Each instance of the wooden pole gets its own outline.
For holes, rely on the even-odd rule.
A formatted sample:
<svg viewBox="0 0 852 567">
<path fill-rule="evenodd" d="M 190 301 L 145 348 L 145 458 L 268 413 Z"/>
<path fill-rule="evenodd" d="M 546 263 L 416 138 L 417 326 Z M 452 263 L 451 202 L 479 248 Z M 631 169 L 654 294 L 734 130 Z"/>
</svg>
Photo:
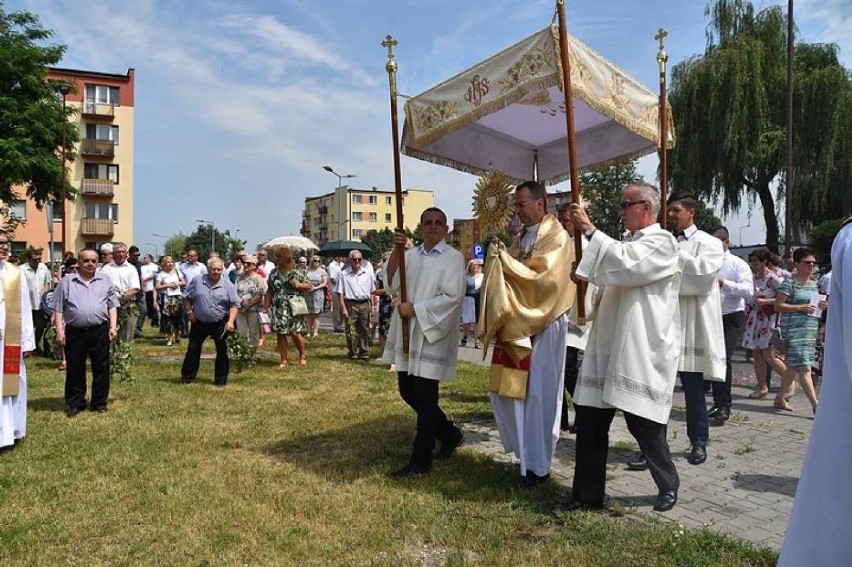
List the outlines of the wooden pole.
<svg viewBox="0 0 852 567">
<path fill-rule="evenodd" d="M 785 221 L 784 252 L 785 256 L 790 254 L 792 250 L 792 202 L 794 183 L 793 145 L 793 89 L 794 69 L 793 65 L 794 45 L 794 37 L 793 0 L 788 0 L 787 29 L 787 73 L 786 144 L 785 205 Z"/>
<path fill-rule="evenodd" d="M 397 96 L 396 80 L 397 64 L 394 58 L 393 47 L 399 43 L 389 34 L 381 44 L 388 49 L 388 60 L 386 65 L 389 81 L 390 106 L 394 168 L 396 203 L 397 230 L 404 230 L 403 203 L 399 146 Z M 398 272 L 400 279 L 400 302 L 407 302 L 407 282 L 404 257 L 404 253 L 399 256 Z M 410 327 L 408 318 L 401 318 L 402 330 L 402 348 L 403 356 L 407 358 L 409 353 L 410 333 Z"/>
<path fill-rule="evenodd" d="M 581 191 L 576 151 L 576 133 L 574 121 L 574 113 L 572 87 L 570 75 L 570 61 L 564 0 L 557 0 L 557 7 L 559 26 L 560 57 L 561 61 L 567 133 L 568 154 L 571 186 L 572 200 L 573 204 L 581 204 Z M 577 283 L 577 320 L 579 325 L 585 325 L 585 301 L 586 283 L 581 281 Z M 575 230 L 574 235 L 575 257 L 578 265 L 582 257 L 582 234 L 579 230 Z"/>
<path fill-rule="evenodd" d="M 653 38 L 659 41 L 659 50 L 657 56 L 659 71 L 660 92 L 658 106 L 659 110 L 660 142 L 659 146 L 660 172 L 660 186 L 661 214 L 660 225 L 665 228 L 667 224 L 668 164 L 667 166 L 668 127 L 667 99 L 666 66 L 668 57 L 664 47 L 664 39 L 669 33 L 663 28 L 659 28 L 658 32 Z"/>
</svg>

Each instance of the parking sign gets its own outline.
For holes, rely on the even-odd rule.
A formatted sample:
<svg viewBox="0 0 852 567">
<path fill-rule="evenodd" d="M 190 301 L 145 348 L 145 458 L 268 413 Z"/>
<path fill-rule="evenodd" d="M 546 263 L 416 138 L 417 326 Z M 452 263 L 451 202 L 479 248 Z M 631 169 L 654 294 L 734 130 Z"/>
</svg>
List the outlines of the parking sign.
<svg viewBox="0 0 852 567">
<path fill-rule="evenodd" d="M 484 244 L 477 243 L 472 245 L 472 258 L 476 260 L 484 260 Z"/>
</svg>

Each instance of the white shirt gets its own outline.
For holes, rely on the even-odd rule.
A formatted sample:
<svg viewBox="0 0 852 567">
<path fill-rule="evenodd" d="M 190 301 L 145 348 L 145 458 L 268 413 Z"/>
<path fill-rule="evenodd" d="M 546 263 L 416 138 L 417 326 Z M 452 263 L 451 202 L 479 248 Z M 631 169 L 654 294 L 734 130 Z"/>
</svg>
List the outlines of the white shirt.
<svg viewBox="0 0 852 567">
<path fill-rule="evenodd" d="M 334 290 L 337 294 L 342 294 L 345 299 L 359 301 L 371 299 L 371 294 L 375 289 L 375 280 L 372 272 L 367 270 L 362 267 L 357 273 L 349 266 L 342 270 Z"/>
<path fill-rule="evenodd" d="M 206 266 L 203 263 L 197 262 L 193 264 L 186 262 L 180 265 L 179 268 L 184 277 L 187 286 L 196 276 L 208 273 Z"/>
<path fill-rule="evenodd" d="M 343 265 L 339 263 L 334 259 L 328 266 L 327 270 L 330 281 L 334 284 L 337 282 L 340 273 L 343 268 Z"/>
<path fill-rule="evenodd" d="M 139 275 L 135 266 L 126 261 L 122 265 L 117 265 L 114 261 L 103 267 L 102 272 L 108 275 L 112 281 L 113 285 L 117 290 L 120 295 L 131 289 L 137 290 L 141 289 Z"/>
<path fill-rule="evenodd" d="M 28 262 L 20 265 L 20 270 L 26 279 L 26 285 L 29 292 L 30 303 L 33 309 L 40 310 L 41 300 L 45 292 L 45 285 L 49 285 L 52 280 L 50 271 L 44 263 L 39 263 L 35 271 Z"/>
<path fill-rule="evenodd" d="M 745 300 L 751 299 L 754 291 L 753 274 L 748 264 L 740 258 L 726 250 L 723 256 L 722 265 L 717 276 L 725 281 L 720 288 L 722 315 L 745 311 Z"/>
<path fill-rule="evenodd" d="M 157 272 L 160 270 L 156 263 L 150 262 L 152 263 L 144 264 L 140 267 L 142 279 L 142 284 L 145 292 L 153 291 Z"/>
</svg>

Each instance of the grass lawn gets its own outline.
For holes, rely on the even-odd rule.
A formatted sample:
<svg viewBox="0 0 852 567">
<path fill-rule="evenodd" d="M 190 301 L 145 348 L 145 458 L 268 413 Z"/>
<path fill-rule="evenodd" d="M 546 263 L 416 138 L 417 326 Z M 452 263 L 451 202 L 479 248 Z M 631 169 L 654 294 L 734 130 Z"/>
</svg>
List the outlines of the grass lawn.
<svg viewBox="0 0 852 567">
<path fill-rule="evenodd" d="M 565 496 L 554 483 L 526 492 L 515 488 L 516 470 L 463 447 L 452 460 L 436 463 L 430 475 L 399 482 L 385 475 L 405 463 L 413 436 L 415 418 L 396 393 L 395 376 L 380 365 L 345 361 L 341 336 L 323 335 L 308 342 L 309 366 L 277 371 L 277 357 L 267 358 L 248 371 L 233 375 L 224 390 L 212 386 L 212 360 L 203 360 L 198 384 L 180 385 L 179 369 L 186 343 L 168 348 L 147 329 L 148 336 L 135 344 L 134 382 L 113 384 L 108 414 L 84 413 L 70 420 L 64 415 L 63 375 L 46 359 L 29 359 L 29 435 L 14 452 L 0 458 L 0 565 L 561 565 L 620 566 L 775 565 L 776 554 L 707 531 L 691 532 L 671 523 L 587 513 L 553 514 L 553 506 Z M 442 406 L 459 423 L 491 417 L 483 368 L 460 363 L 458 380 L 442 386 Z"/>
</svg>

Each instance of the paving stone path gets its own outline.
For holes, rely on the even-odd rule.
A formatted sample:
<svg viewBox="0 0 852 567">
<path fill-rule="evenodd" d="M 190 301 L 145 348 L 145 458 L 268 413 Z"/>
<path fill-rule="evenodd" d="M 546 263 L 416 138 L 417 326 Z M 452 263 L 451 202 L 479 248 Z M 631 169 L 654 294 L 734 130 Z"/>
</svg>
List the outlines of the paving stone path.
<svg viewBox="0 0 852 567">
<path fill-rule="evenodd" d="M 772 394 L 763 400 L 751 400 L 747 398 L 755 383 L 751 365 L 738 353 L 735 358 L 732 417 L 724 427 L 711 427 L 707 463 L 694 467 L 685 461 L 689 446 L 686 430 L 683 394 L 679 387 L 675 389 L 675 400 L 668 431 L 668 439 L 681 480 L 678 505 L 667 513 L 653 513 L 652 506 L 658 492 L 649 473 L 628 471 L 625 464 L 636 454 L 637 446 L 621 416 L 617 415 L 611 427 L 607 490 L 613 504 L 621 505 L 627 513 L 650 514 L 693 528 L 705 527 L 780 551 L 787 524 L 812 423 L 812 412 L 804 394 L 799 393 L 790 401 L 797 411 L 784 413 L 772 407 Z M 463 424 L 468 440 L 465 446 L 492 455 L 497 460 L 514 461 L 513 457 L 504 453 L 493 420 Z M 564 433 L 557 447 L 552 477 L 569 490 L 572 482 L 575 438 Z M 480 365 L 481 351 L 469 347 L 460 349 L 459 358 Z M 776 374 L 772 380 L 776 387 L 779 379 Z M 708 407 L 713 402 L 708 395 Z"/>
</svg>

